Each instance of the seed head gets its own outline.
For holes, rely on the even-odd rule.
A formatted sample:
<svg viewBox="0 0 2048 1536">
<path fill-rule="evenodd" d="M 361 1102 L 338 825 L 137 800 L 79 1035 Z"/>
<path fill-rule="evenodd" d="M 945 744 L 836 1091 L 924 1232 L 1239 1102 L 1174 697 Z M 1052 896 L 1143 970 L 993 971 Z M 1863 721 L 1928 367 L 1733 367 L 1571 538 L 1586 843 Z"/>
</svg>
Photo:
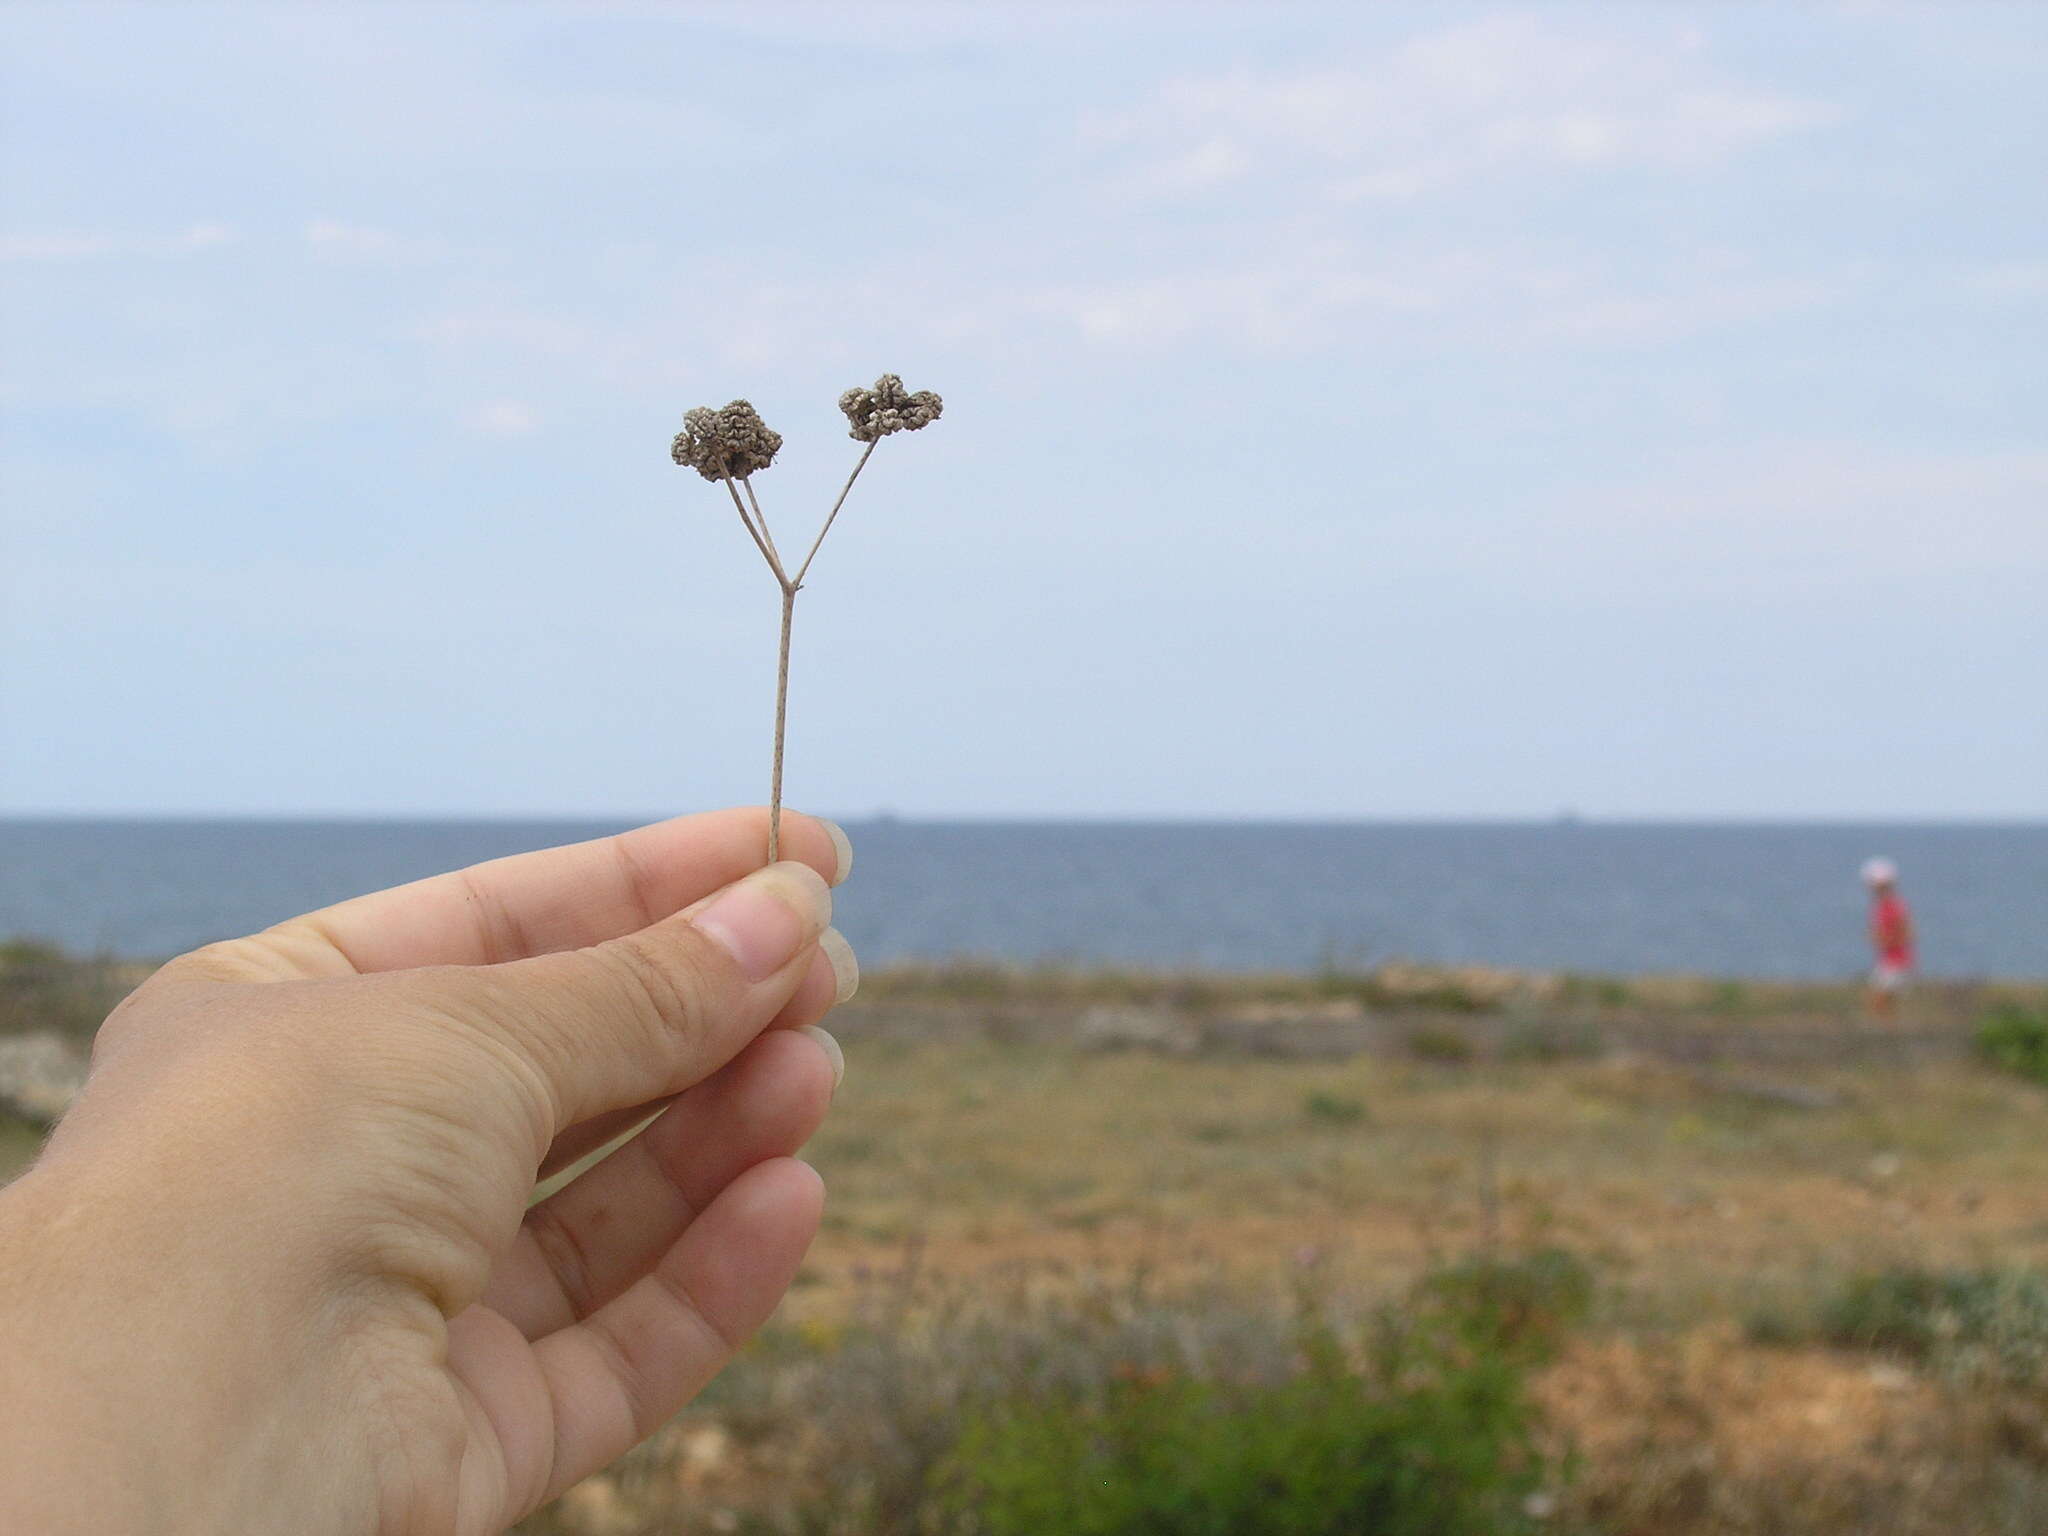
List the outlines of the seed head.
<svg viewBox="0 0 2048 1536">
<path fill-rule="evenodd" d="M 672 459 L 679 465 L 694 468 L 707 480 L 742 479 L 756 471 L 770 466 L 784 439 L 765 424 L 751 404 L 742 398 L 717 409 L 702 406 L 685 412 L 684 427 L 672 440 Z"/>
<path fill-rule="evenodd" d="M 884 373 L 871 389 L 853 388 L 840 396 L 839 407 L 851 423 L 850 437 L 871 443 L 899 431 L 920 429 L 941 416 L 943 403 L 941 397 L 932 391 L 908 392 L 899 376 Z"/>
</svg>

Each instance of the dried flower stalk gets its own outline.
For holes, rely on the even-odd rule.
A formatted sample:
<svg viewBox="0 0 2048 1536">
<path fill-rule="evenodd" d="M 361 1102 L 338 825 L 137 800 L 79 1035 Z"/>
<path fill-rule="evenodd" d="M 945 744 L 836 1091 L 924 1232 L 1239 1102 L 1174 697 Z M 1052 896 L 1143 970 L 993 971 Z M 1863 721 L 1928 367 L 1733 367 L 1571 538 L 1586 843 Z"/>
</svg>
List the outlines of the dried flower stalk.
<svg viewBox="0 0 2048 1536">
<path fill-rule="evenodd" d="M 850 436 L 866 445 L 793 575 L 786 568 L 751 482 L 754 473 L 771 465 L 784 439 L 767 426 L 747 400 L 734 400 L 722 408 L 697 407 L 685 413 L 683 430 L 672 439 L 672 459 L 679 465 L 696 469 L 705 480 L 723 482 L 742 522 L 782 591 L 767 858 L 771 864 L 778 859 L 790 645 L 795 597 L 856 480 L 882 438 L 898 432 L 918 430 L 940 417 L 944 403 L 931 391 L 908 392 L 898 375 L 884 374 L 873 387 L 848 389 L 837 402 L 850 423 Z"/>
</svg>

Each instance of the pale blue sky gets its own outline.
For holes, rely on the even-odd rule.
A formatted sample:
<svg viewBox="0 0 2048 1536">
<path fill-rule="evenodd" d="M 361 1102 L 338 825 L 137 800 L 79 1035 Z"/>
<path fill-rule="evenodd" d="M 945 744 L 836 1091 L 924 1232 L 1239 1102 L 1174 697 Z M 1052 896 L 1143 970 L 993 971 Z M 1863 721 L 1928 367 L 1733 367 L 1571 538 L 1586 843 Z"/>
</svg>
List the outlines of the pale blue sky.
<svg viewBox="0 0 2048 1536">
<path fill-rule="evenodd" d="M 656 813 L 764 795 L 777 593 L 726 503 L 665 453 L 684 407 L 748 395 L 790 444 L 758 486 L 786 541 L 813 524 L 854 453 L 832 401 L 887 368 L 948 398 L 940 425 L 882 446 L 798 606 L 789 785 L 794 803 L 854 814 L 1415 815 L 2044 816 L 2048 799 L 2048 11 L 2032 6 L 1054 6 L 14 5 L 0 12 L 0 491 L 0 811 Z"/>
</svg>

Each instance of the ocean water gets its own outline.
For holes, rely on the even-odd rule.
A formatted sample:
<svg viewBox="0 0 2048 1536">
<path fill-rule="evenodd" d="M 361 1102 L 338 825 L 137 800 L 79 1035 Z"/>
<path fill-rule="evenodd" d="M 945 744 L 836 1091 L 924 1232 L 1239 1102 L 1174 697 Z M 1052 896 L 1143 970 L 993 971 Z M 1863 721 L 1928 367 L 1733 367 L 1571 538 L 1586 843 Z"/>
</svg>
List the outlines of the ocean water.
<svg viewBox="0 0 2048 1536">
<path fill-rule="evenodd" d="M 858 854 L 855 878 L 839 895 L 838 922 L 869 964 L 963 956 L 1246 969 L 1365 963 L 1388 957 L 1620 973 L 1684 970 L 1734 976 L 1838 978 L 1867 965 L 1858 864 L 1876 852 L 1895 858 L 1921 931 L 1924 969 L 1949 976 L 2048 977 L 2048 825 L 1360 824 L 1150 824 L 852 822 L 848 823 Z M 334 900 L 490 857 L 605 834 L 619 825 L 559 822 L 143 821 L 0 819 L 0 937 L 40 937 L 82 950 L 154 957 L 253 929 Z"/>
</svg>

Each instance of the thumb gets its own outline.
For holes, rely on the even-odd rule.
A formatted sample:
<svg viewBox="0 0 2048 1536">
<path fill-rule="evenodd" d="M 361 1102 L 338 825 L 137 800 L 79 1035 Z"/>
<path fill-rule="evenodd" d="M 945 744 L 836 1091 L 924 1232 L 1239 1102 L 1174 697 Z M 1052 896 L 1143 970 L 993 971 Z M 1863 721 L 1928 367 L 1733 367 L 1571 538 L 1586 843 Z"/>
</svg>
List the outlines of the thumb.
<svg viewBox="0 0 2048 1536">
<path fill-rule="evenodd" d="M 569 1127 L 597 1115 L 677 1093 L 712 1074 L 766 1027 L 799 986 L 830 920 L 832 903 L 827 883 L 805 863 L 783 862 L 756 871 L 681 912 L 635 932 L 587 948 L 454 972 L 450 978 L 463 1021 L 482 1032 L 533 1082 L 543 1102 L 542 1146 Z"/>
</svg>

